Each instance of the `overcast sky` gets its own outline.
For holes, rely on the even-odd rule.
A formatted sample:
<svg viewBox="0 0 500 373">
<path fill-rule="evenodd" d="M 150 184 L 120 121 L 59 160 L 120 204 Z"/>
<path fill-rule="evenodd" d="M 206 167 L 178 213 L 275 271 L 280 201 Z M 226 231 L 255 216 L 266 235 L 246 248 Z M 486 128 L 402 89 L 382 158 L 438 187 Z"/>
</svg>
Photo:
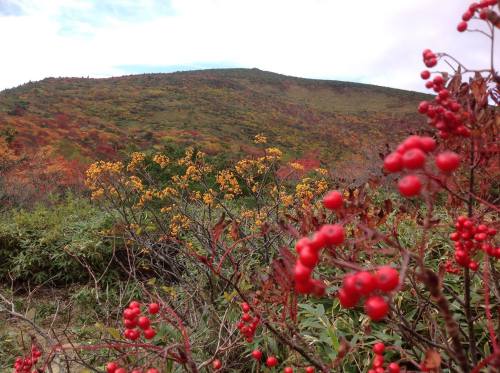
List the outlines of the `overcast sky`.
<svg viewBox="0 0 500 373">
<path fill-rule="evenodd" d="M 72 76 L 105 77 L 147 72 L 161 72 L 222 67 L 254 67 L 264 70 L 301 77 L 353 81 L 421 91 L 424 84 L 418 75 L 422 69 L 421 52 L 424 48 L 452 53 L 472 68 L 486 67 L 489 56 L 488 40 L 477 33 L 457 33 L 456 26 L 470 1 L 455 0 L 170 0 L 0 0 L 0 90 L 47 77 Z"/>
</svg>

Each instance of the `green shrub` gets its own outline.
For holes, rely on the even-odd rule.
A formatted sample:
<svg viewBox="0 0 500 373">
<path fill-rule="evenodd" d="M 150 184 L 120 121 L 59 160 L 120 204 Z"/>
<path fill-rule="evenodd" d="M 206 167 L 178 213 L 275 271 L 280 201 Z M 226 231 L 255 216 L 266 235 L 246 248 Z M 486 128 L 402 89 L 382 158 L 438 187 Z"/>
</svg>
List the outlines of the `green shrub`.
<svg viewBox="0 0 500 373">
<path fill-rule="evenodd" d="M 59 284 L 88 280 L 89 275 L 85 269 L 69 252 L 73 253 L 87 262 L 96 273 L 103 272 L 112 256 L 112 243 L 102 237 L 101 231 L 111 226 L 111 221 L 105 213 L 92 206 L 89 202 L 81 198 L 70 195 L 53 206 L 37 205 L 32 210 L 16 209 L 5 212 L 1 215 L 0 226 L 0 258 L 0 279 L 7 279 L 11 277 L 14 281 L 28 282 L 38 284 L 48 281 Z M 112 271 L 106 276 L 114 276 Z"/>
</svg>

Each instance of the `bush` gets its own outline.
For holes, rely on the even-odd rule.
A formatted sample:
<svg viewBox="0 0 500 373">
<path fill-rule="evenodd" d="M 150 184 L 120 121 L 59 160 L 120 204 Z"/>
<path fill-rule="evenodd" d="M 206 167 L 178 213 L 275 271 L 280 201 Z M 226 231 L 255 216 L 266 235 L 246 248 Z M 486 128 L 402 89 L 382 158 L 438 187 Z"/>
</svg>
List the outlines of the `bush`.
<svg viewBox="0 0 500 373">
<path fill-rule="evenodd" d="M 104 213 L 92 205 L 85 199 L 70 195 L 61 201 L 51 206 L 39 204 L 31 210 L 15 209 L 3 213 L 0 220 L 0 255 L 3 259 L 0 263 L 0 278 L 4 281 L 12 279 L 17 282 L 28 282 L 32 284 L 39 284 L 49 281 L 56 284 L 61 284 L 89 280 L 89 275 L 78 261 L 71 254 L 80 256 L 88 262 L 96 273 L 102 272 L 112 257 L 113 252 L 112 243 L 103 237 L 103 230 L 111 228 L 112 220 Z M 113 276 L 113 272 L 107 275 Z"/>
</svg>

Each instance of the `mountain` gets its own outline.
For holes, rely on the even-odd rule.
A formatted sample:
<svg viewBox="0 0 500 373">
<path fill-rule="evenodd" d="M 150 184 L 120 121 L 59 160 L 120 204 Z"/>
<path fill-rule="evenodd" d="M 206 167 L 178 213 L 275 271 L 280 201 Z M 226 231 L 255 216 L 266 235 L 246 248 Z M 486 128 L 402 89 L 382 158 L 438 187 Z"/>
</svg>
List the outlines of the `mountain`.
<svg viewBox="0 0 500 373">
<path fill-rule="evenodd" d="M 102 79 L 66 78 L 49 78 L 0 92 L 0 133 L 10 137 L 10 146 L 18 152 L 34 152 L 41 149 L 65 160 L 82 164 L 101 158 L 117 158 L 132 150 L 153 148 L 160 149 L 166 144 L 197 145 L 210 154 L 224 153 L 238 157 L 245 153 L 253 154 L 256 150 L 251 139 L 258 133 L 264 133 L 270 144 L 281 148 L 288 159 L 311 164 L 323 164 L 337 173 L 354 178 L 366 175 L 366 169 L 377 172 L 380 168 L 379 152 L 385 151 L 385 144 L 393 144 L 407 134 L 424 128 L 424 120 L 416 111 L 417 103 L 428 96 L 420 93 L 355 83 L 297 78 L 253 69 L 215 69 L 164 74 L 144 74 Z"/>
</svg>

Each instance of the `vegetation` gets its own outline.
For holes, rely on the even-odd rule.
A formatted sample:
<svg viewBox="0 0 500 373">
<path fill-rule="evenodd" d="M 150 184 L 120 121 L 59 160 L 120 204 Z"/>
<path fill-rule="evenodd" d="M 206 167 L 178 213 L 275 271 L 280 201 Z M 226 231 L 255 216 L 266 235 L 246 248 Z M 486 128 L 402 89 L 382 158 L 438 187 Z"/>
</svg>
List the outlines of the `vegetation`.
<svg viewBox="0 0 500 373">
<path fill-rule="evenodd" d="M 318 163 L 297 159 L 300 149 L 322 149 L 319 139 L 327 130 L 316 124 L 304 137 L 272 120 L 266 131 L 251 133 L 253 141 L 240 156 L 207 151 L 203 136 L 179 147 L 179 140 L 161 144 L 148 134 L 136 146 L 149 146 L 148 150 L 132 149 L 128 157 L 111 154 L 90 164 L 85 173 L 85 185 L 92 201 L 67 193 L 29 210 L 17 208 L 5 212 L 0 228 L 0 254 L 8 259 L 0 267 L 4 288 L 0 289 L 0 310 L 7 330 L 0 344 L 5 369 L 14 368 L 15 373 L 41 371 L 136 373 L 224 371 L 257 372 L 448 372 L 496 372 L 500 369 L 499 270 L 498 139 L 500 126 L 498 77 L 493 66 L 472 72 L 451 56 L 426 49 L 421 55 L 428 70 L 446 62 L 454 67 L 454 74 L 425 70 L 420 75 L 435 95 L 414 108 L 429 121 L 426 129 L 415 123 L 405 138 L 384 150 L 373 171 L 384 177 L 358 178 L 354 184 Z M 182 86 L 195 85 L 194 75 L 201 76 L 206 93 L 199 101 L 220 99 L 227 90 L 246 93 L 256 80 L 267 87 L 268 100 L 256 101 L 255 111 L 273 113 L 271 97 L 279 86 L 283 97 L 300 97 L 308 83 L 325 90 L 362 89 L 366 86 L 307 82 L 259 72 L 234 70 L 230 80 L 209 79 L 215 72 L 168 75 Z M 495 29 L 499 28 L 497 0 L 472 4 L 456 29 L 465 32 L 471 19 L 485 23 L 493 46 Z M 31 85 L 13 92 L 25 92 L 6 111 L 11 121 L 47 111 L 30 98 Z M 99 107 L 108 97 L 104 93 L 94 105 L 108 118 L 124 118 L 114 127 L 104 127 L 114 136 L 138 124 L 117 106 Z M 5 174 L 30 157 L 22 160 L 15 138 L 6 133 L 0 146 Z M 71 283 L 72 293 L 64 298 L 51 294 L 58 301 L 32 306 L 47 282 L 52 286 Z M 143 76 L 152 86 L 150 106 L 163 97 L 165 90 Z M 234 145 L 243 139 L 221 119 L 221 126 Z M 336 139 L 343 144 L 354 143 L 351 135 L 338 129 Z M 95 108 L 73 102 L 72 109 L 89 115 Z M 70 79 L 64 97 L 72 97 L 73 86 L 87 81 Z M 323 99 L 307 95 L 309 106 L 319 109 Z M 343 162 L 331 150 L 336 143 L 329 141 L 330 156 L 324 162 Z M 126 77 L 97 83 L 114 84 L 138 79 Z M 13 328 L 21 330 L 18 344 L 10 335 Z M 65 175 L 66 168 L 55 167 L 53 175 Z M 196 129 L 206 137 L 215 127 Z M 54 193 L 77 186 L 72 184 L 49 192 Z M 404 106 L 391 111 L 406 115 Z M 249 112 L 241 112 L 241 118 L 252 118 Z M 123 96 L 139 94 L 131 88 Z M 395 92 L 376 88 L 375 93 Z M 249 123 L 241 119 L 243 130 Z M 317 123 L 311 116 L 308 125 Z"/>
</svg>

